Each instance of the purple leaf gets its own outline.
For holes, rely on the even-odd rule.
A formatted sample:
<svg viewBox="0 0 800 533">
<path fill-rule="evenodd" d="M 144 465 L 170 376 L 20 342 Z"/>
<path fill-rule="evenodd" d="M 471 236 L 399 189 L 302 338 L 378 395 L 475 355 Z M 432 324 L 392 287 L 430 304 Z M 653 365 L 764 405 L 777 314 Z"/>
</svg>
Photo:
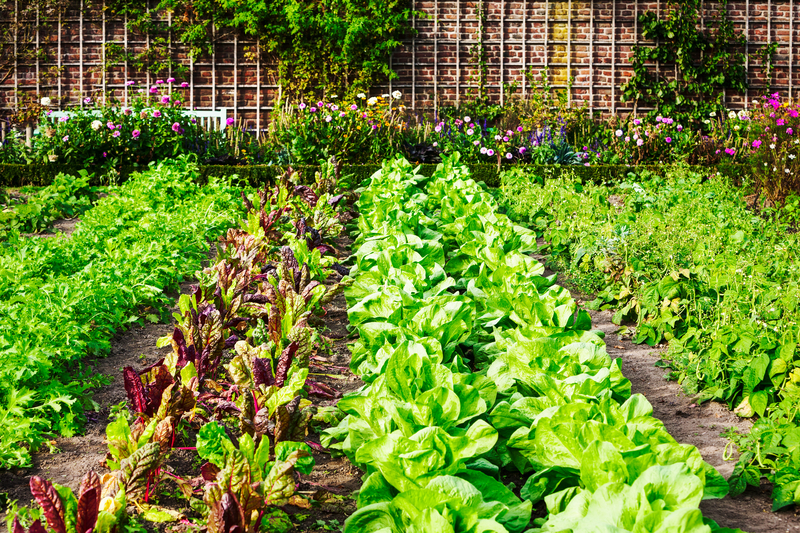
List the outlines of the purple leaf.
<svg viewBox="0 0 800 533">
<path fill-rule="evenodd" d="M 135 411 L 139 413 L 145 413 L 147 409 L 147 402 L 145 394 L 145 389 L 142 383 L 141 378 L 137 372 L 132 367 L 128 366 L 123 369 L 124 384 L 129 399 L 133 404 Z"/>
<path fill-rule="evenodd" d="M 284 349 L 280 356 L 276 370 L 275 383 L 277 387 L 282 387 L 288 374 L 289 369 L 299 347 L 298 342 L 292 342 Z"/>
<path fill-rule="evenodd" d="M 32 476 L 29 483 L 31 492 L 35 499 L 42 509 L 49 527 L 57 533 L 66 533 L 66 528 L 64 520 L 64 507 L 59 495 L 51 483 L 38 476 Z"/>
<path fill-rule="evenodd" d="M 271 365 L 268 359 L 255 357 L 253 359 L 253 373 L 256 386 L 263 384 L 269 386 L 273 385 L 275 382 L 272 372 Z"/>
</svg>

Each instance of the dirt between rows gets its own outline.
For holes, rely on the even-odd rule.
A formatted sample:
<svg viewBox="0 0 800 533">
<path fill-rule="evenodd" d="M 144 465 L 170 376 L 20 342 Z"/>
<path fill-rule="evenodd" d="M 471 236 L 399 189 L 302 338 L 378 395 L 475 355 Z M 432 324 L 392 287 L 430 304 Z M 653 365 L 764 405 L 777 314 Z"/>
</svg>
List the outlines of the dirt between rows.
<svg viewBox="0 0 800 533">
<path fill-rule="evenodd" d="M 126 365 L 140 370 L 164 357 L 171 348 L 156 349 L 157 338 L 173 333 L 174 322 L 168 324 L 148 324 L 143 327 L 135 326 L 113 338 L 110 355 L 92 362 L 94 372 L 111 376 L 114 382 L 96 391 L 92 398 L 100 407 L 98 412 L 89 413 L 84 435 L 67 438 L 56 438 L 54 443 L 58 453 L 49 453 L 45 450 L 33 453 L 33 467 L 0 471 L 0 501 L 17 501 L 19 505 L 28 505 L 32 499 L 29 488 L 29 477 L 36 475 L 77 490 L 84 475 L 91 469 L 101 475 L 108 471 L 103 464 L 108 449 L 104 439 L 112 407 L 127 399 L 120 373 Z M 329 453 L 313 450 L 316 465 L 310 476 L 301 475 L 298 492 L 311 502 L 310 508 L 286 506 L 297 532 L 314 533 L 338 531 L 346 518 L 356 510 L 354 493 L 360 489 L 362 472 L 343 457 L 332 457 Z M 331 354 L 321 354 L 313 362 L 312 377 L 343 393 L 358 389 L 363 383 L 349 371 L 350 353 L 347 347 L 348 325 L 346 301 L 341 293 L 326 308 L 323 333 L 333 340 Z M 194 451 L 174 450 L 167 463 L 178 476 L 187 477 L 199 476 L 199 458 Z M 166 496 L 158 503 L 187 514 L 192 513 L 185 500 Z M 343 257 L 348 257 L 351 241 L 344 236 L 335 242 Z M 194 447 L 194 434 L 176 441 L 175 447 Z M 191 281 L 180 285 L 180 294 L 189 294 L 192 286 Z M 144 523 L 148 528 L 162 531 L 172 528 L 171 524 L 154 526 Z M 342 277 L 334 272 L 325 284 L 337 283 Z M 338 400 L 314 401 L 318 405 L 332 405 Z M 0 533 L 6 533 L 6 523 L 0 520 Z M 312 432 L 309 441 L 319 442 L 318 435 Z"/>
<path fill-rule="evenodd" d="M 614 333 L 620 328 L 612 322 L 612 311 L 589 311 L 594 329 L 604 331 L 607 351 L 611 357 L 621 359 L 623 375 L 631 381 L 633 393 L 643 394 L 653 406 L 654 416 L 662 421 L 671 435 L 679 442 L 696 446 L 706 462 L 712 465 L 727 479 L 732 473 L 737 455 L 734 448 L 732 460 L 726 461 L 723 456 L 726 447 L 734 446 L 720 434 L 732 427 L 741 432 L 748 432 L 752 426 L 752 421 L 737 416 L 721 403 L 709 402 L 698 405 L 693 399 L 685 394 L 678 383 L 666 379 L 666 370 L 655 366 L 666 351 L 666 345 L 651 347 L 645 344 L 638 345 Z M 771 512 L 771 484 L 763 482 L 759 488 L 749 487 L 741 496 L 703 501 L 700 506 L 704 516 L 716 521 L 720 526 L 741 529 L 750 533 L 800 533 L 800 510 L 796 506 L 777 512 Z M 562 274 L 558 274 L 558 284 L 568 288 L 580 306 L 594 299 L 574 290 Z M 545 275 L 553 275 L 552 271 L 547 269 Z M 543 263 L 544 257 L 534 256 Z"/>
</svg>

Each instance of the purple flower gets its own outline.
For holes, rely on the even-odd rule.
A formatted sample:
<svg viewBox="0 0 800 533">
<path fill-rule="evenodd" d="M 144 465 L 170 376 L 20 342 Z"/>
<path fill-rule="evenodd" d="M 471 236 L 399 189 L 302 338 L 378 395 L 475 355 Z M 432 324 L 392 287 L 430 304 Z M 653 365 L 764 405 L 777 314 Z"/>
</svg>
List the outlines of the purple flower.
<svg viewBox="0 0 800 533">
<path fill-rule="evenodd" d="M 494 150 L 490 149 L 485 153 L 489 156 L 493 156 L 495 154 Z"/>
<path fill-rule="evenodd" d="M 112 132 L 112 137 L 118 137 L 120 136 L 120 132 L 119 130 Z"/>
<path fill-rule="evenodd" d="M 186 88 L 189 87 L 189 83 L 187 82 L 182 82 L 181 85 L 182 88 Z"/>
<path fill-rule="evenodd" d="M 517 129 L 518 132 L 522 132 L 523 131 L 523 127 L 522 126 L 518 126 Z"/>
<path fill-rule="evenodd" d="M 305 109 L 306 105 L 305 103 L 300 103 L 298 106 L 300 110 Z"/>
<path fill-rule="evenodd" d="M 158 88 L 154 86 L 149 89 L 150 94 L 157 94 L 158 92 Z"/>
<path fill-rule="evenodd" d="M 378 126 L 373 124 L 372 127 L 371 125 L 372 130 L 376 130 L 378 127 Z"/>
<path fill-rule="evenodd" d="M 356 104 L 352 104 L 350 107 L 350 108 L 352 111 L 356 111 L 358 108 Z"/>
<path fill-rule="evenodd" d="M 139 137 L 141 133 L 140 130 L 133 130 L 132 134 L 132 138 L 136 139 L 137 138 Z"/>
<path fill-rule="evenodd" d="M 180 100 L 176 100 L 174 103 L 174 106 L 179 107 L 181 105 L 181 101 Z"/>
<path fill-rule="evenodd" d="M 655 120 L 657 121 L 655 122 L 662 122 L 662 118 L 659 114 L 659 116 L 657 116 Z"/>
<path fill-rule="evenodd" d="M 134 80 L 130 80 L 126 82 L 127 87 L 128 86 L 131 86 L 135 84 L 136 82 Z"/>
<path fill-rule="evenodd" d="M 174 83 L 176 81 L 175 78 L 174 78 L 171 77 L 166 80 L 168 84 L 169 83 Z"/>
<path fill-rule="evenodd" d="M 309 112 L 313 113 L 317 111 L 316 107 L 313 107 L 313 106 L 309 108 Z"/>
<path fill-rule="evenodd" d="M 731 156 L 732 156 L 735 154 L 736 150 L 733 148 L 726 148 L 725 151 L 725 153 Z"/>
<path fill-rule="evenodd" d="M 132 110 L 130 108 L 126 108 L 123 110 L 123 114 L 127 116 L 130 116 L 132 114 Z"/>
<path fill-rule="evenodd" d="M 84 104 L 91 104 L 92 100 L 91 97 L 86 97 L 84 100 Z"/>
<path fill-rule="evenodd" d="M 195 117 L 191 117 L 190 121 L 192 124 L 196 124 L 196 122 L 197 122 Z"/>
<path fill-rule="evenodd" d="M 525 147 L 520 147 L 519 149 L 519 153 L 522 154 L 523 154 L 527 151 Z"/>
<path fill-rule="evenodd" d="M 509 137 L 505 136 L 501 139 L 505 142 L 508 142 L 509 141 Z"/>
<path fill-rule="evenodd" d="M 164 81 L 162 80 L 156 80 L 156 84 L 160 84 L 159 85 L 164 83 Z"/>
<path fill-rule="evenodd" d="M 641 124 L 641 121 L 638 119 L 634 119 L 633 123 L 637 126 Z"/>
<path fill-rule="evenodd" d="M 787 128 L 786 132 L 788 135 L 792 135 L 793 133 L 793 129 L 791 128 Z"/>
<path fill-rule="evenodd" d="M 232 117 L 228 117 L 226 120 L 226 125 L 228 126 L 232 126 L 234 123 L 234 118 Z"/>
<path fill-rule="evenodd" d="M 681 132 L 683 130 L 683 126 L 679 124 L 676 126 L 676 130 L 679 132 Z"/>
<path fill-rule="evenodd" d="M 166 104 L 170 103 L 170 99 L 169 95 L 164 95 L 163 97 L 162 95 L 161 102 L 162 104 Z"/>
<path fill-rule="evenodd" d="M 317 103 L 317 107 L 320 108 L 324 107 L 324 103 L 322 101 L 318 101 Z"/>
<path fill-rule="evenodd" d="M 758 140 L 754 140 L 752 143 L 752 147 L 755 148 L 759 148 L 762 143 L 762 141 Z"/>
<path fill-rule="evenodd" d="M 162 114 L 161 114 L 160 110 L 155 110 L 152 114 L 153 118 L 160 118 Z"/>
<path fill-rule="evenodd" d="M 172 124 L 172 130 L 175 132 L 179 132 L 181 129 L 180 123 L 176 122 Z"/>
<path fill-rule="evenodd" d="M 665 140 L 667 143 L 671 143 L 672 141 L 671 137 L 666 137 Z"/>
<path fill-rule="evenodd" d="M 65 135 L 62 139 L 62 141 L 66 143 L 69 139 L 69 135 Z"/>
<path fill-rule="evenodd" d="M 103 156 L 104 158 L 107 157 L 107 152 L 103 152 Z"/>
</svg>

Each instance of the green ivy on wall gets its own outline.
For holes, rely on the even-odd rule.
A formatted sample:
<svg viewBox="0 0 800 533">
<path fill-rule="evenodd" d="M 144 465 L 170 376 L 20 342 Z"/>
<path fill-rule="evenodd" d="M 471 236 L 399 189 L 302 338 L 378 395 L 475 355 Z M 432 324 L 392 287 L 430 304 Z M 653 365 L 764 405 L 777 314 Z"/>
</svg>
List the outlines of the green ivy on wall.
<svg viewBox="0 0 800 533">
<path fill-rule="evenodd" d="M 721 0 L 712 18 L 707 21 L 702 19 L 702 0 L 669 0 L 662 17 L 651 11 L 639 15 L 642 36 L 656 44 L 636 45 L 632 59 L 633 75 L 622 87 L 622 100 L 654 107 L 655 113 L 666 114 L 685 113 L 698 117 L 720 109 L 723 103 L 725 89 L 744 92 L 748 85 L 746 63 L 747 57 L 742 51 L 747 39 L 735 31 L 732 21 L 727 17 L 727 0 Z M 766 79 L 770 79 L 773 57 L 778 43 L 771 43 L 754 56 L 760 57 Z"/>
</svg>

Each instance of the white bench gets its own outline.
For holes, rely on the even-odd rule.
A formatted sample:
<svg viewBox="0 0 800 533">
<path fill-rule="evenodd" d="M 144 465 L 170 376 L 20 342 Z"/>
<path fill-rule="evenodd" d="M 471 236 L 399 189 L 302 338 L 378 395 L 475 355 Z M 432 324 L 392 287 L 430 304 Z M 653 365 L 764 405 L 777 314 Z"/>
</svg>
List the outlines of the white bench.
<svg viewBox="0 0 800 533">
<path fill-rule="evenodd" d="M 184 115 L 197 118 L 199 123 L 204 129 L 221 131 L 227 127 L 227 108 L 220 108 L 216 110 L 187 110 L 183 111 Z M 94 109 L 86 111 L 53 111 L 47 116 L 53 122 L 63 117 L 69 118 L 79 113 L 83 113 L 100 116 L 103 113 L 99 110 Z"/>
</svg>

